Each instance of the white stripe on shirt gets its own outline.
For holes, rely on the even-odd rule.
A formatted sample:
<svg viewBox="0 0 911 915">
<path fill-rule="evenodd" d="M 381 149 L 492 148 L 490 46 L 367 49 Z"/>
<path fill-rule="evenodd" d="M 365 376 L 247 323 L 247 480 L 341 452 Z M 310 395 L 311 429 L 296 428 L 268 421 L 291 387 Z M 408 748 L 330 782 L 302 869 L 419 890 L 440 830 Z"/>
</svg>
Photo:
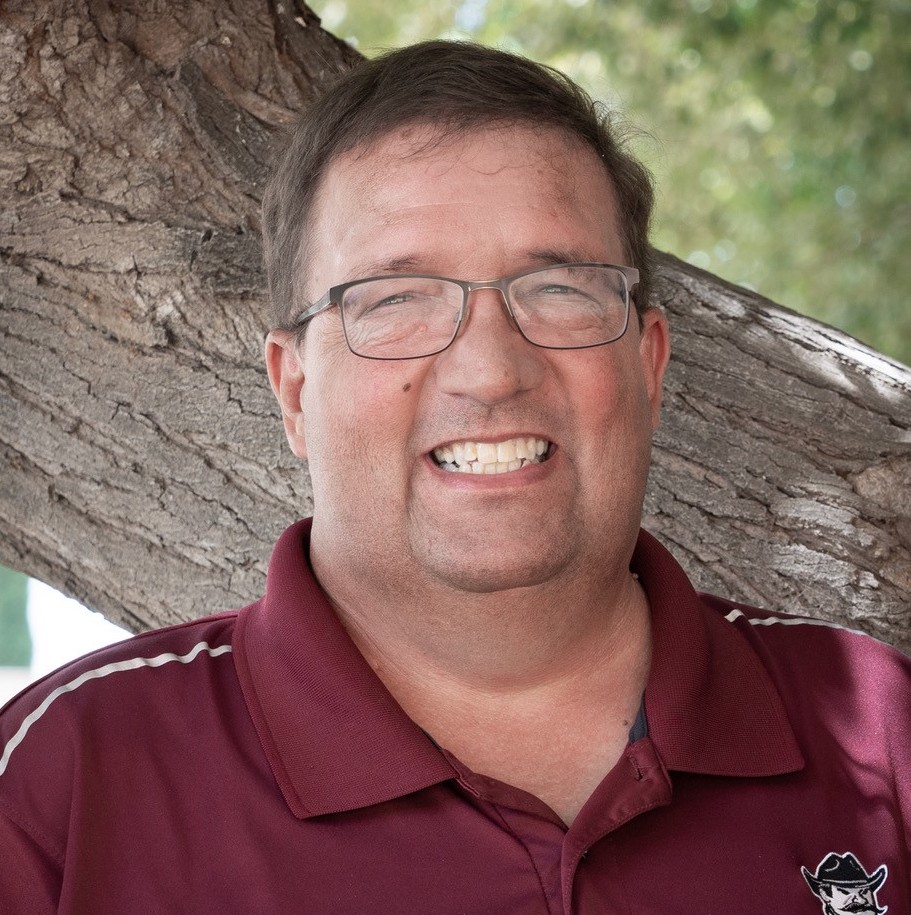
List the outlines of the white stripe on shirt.
<svg viewBox="0 0 911 915">
<path fill-rule="evenodd" d="M 54 701 L 63 695 L 74 691 L 90 680 L 102 678 L 114 673 L 147 667 L 154 668 L 173 662 L 187 664 L 193 661 L 202 653 L 206 653 L 213 658 L 232 651 L 232 645 L 223 645 L 214 648 L 204 641 L 197 644 L 187 653 L 181 656 L 171 653 L 164 653 L 150 658 L 140 657 L 112 663 L 83 673 L 73 680 L 53 690 L 33 712 L 25 718 L 19 729 L 6 746 L 0 761 L 0 777 L 4 774 L 13 751 L 23 740 L 30 729 L 47 711 Z"/>
<path fill-rule="evenodd" d="M 757 626 L 786 625 L 785 626 L 801 625 L 816 626 L 835 629 L 870 638 L 875 638 L 858 629 L 853 629 L 833 622 L 811 618 L 788 617 L 784 618 L 771 616 L 767 617 L 748 617 L 739 609 L 734 609 L 724 617 L 728 622 L 733 622 L 740 618 L 744 619 L 752 625 Z"/>
</svg>

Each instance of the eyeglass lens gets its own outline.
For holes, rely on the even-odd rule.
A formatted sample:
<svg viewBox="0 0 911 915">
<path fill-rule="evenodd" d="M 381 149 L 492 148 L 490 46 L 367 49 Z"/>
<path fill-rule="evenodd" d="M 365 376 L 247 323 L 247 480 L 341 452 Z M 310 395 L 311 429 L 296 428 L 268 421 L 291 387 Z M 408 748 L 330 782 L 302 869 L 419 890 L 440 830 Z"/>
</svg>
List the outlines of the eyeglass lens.
<svg viewBox="0 0 911 915">
<path fill-rule="evenodd" d="M 369 279 L 349 286 L 340 303 L 348 344 L 355 354 L 375 358 L 412 358 L 439 352 L 451 343 L 458 329 L 458 323 L 466 290 L 457 282 L 440 278 L 411 276 Z M 599 265 L 564 265 L 529 272 L 511 280 L 505 288 L 518 327 L 529 342 L 549 348 L 581 348 L 611 342 L 623 334 L 627 323 L 628 293 L 625 275 L 613 268 Z"/>
</svg>

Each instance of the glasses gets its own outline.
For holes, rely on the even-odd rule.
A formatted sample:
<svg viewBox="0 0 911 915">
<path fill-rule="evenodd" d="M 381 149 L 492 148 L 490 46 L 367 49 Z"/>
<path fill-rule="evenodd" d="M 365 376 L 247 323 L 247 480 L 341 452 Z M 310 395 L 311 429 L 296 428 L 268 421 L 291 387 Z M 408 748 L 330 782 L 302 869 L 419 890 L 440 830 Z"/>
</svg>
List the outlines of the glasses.
<svg viewBox="0 0 911 915">
<path fill-rule="evenodd" d="M 293 324 L 297 329 L 331 306 L 338 305 L 348 348 L 356 355 L 370 359 L 399 360 L 431 356 L 445 350 L 457 336 L 468 311 L 469 294 L 480 289 L 499 289 L 512 324 L 530 344 L 551 349 L 578 349 L 604 345 L 623 337 L 629 321 L 630 289 L 639 282 L 639 272 L 636 268 L 592 263 L 570 263 L 537 268 L 494 281 L 471 282 L 429 275 L 399 274 L 366 278 L 334 286 L 319 300 L 305 310 Z"/>
</svg>

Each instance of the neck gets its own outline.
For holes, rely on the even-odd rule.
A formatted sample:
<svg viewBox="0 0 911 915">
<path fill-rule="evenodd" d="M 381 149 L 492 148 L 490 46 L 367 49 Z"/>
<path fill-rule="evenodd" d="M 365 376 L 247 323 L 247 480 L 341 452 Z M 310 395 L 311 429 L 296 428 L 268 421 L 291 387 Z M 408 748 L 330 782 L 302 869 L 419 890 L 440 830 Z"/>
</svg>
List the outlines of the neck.
<svg viewBox="0 0 911 915">
<path fill-rule="evenodd" d="M 400 578 L 380 575 L 340 576 L 338 562 L 323 563 L 315 550 L 312 556 L 313 567 L 336 612 L 365 658 L 375 667 L 383 679 L 430 678 L 492 693 L 538 688 L 543 684 L 572 678 L 584 670 L 625 667 L 630 655 L 639 656 L 648 644 L 648 610 L 646 598 L 636 578 L 626 568 L 594 580 L 583 577 L 528 587 L 480 593 L 445 588 L 408 588 Z M 365 580 L 384 583 L 368 591 L 362 586 Z"/>
<path fill-rule="evenodd" d="M 414 594 L 397 587 L 394 594 L 366 594 L 358 588 L 345 589 L 343 581 L 325 577 L 316 555 L 313 566 L 356 645 L 398 702 L 421 728 L 473 770 L 527 790 L 543 799 L 568 823 L 623 751 L 645 687 L 650 657 L 650 620 L 647 599 L 636 578 L 626 569 L 592 587 L 534 587 L 482 594 Z"/>
</svg>

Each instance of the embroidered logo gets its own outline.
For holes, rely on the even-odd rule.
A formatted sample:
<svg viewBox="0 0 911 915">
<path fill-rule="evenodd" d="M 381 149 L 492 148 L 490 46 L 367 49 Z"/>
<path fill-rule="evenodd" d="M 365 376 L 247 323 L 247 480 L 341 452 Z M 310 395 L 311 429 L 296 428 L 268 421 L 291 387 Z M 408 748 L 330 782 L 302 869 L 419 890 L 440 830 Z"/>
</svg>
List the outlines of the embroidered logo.
<svg viewBox="0 0 911 915">
<path fill-rule="evenodd" d="M 811 890 L 821 902 L 824 915 L 884 915 L 889 906 L 880 907 L 876 895 L 888 875 L 888 868 L 883 864 L 872 874 L 868 874 L 853 853 L 847 852 L 843 854 L 830 853 L 818 866 L 814 876 L 804 866 L 800 869 Z"/>
</svg>

